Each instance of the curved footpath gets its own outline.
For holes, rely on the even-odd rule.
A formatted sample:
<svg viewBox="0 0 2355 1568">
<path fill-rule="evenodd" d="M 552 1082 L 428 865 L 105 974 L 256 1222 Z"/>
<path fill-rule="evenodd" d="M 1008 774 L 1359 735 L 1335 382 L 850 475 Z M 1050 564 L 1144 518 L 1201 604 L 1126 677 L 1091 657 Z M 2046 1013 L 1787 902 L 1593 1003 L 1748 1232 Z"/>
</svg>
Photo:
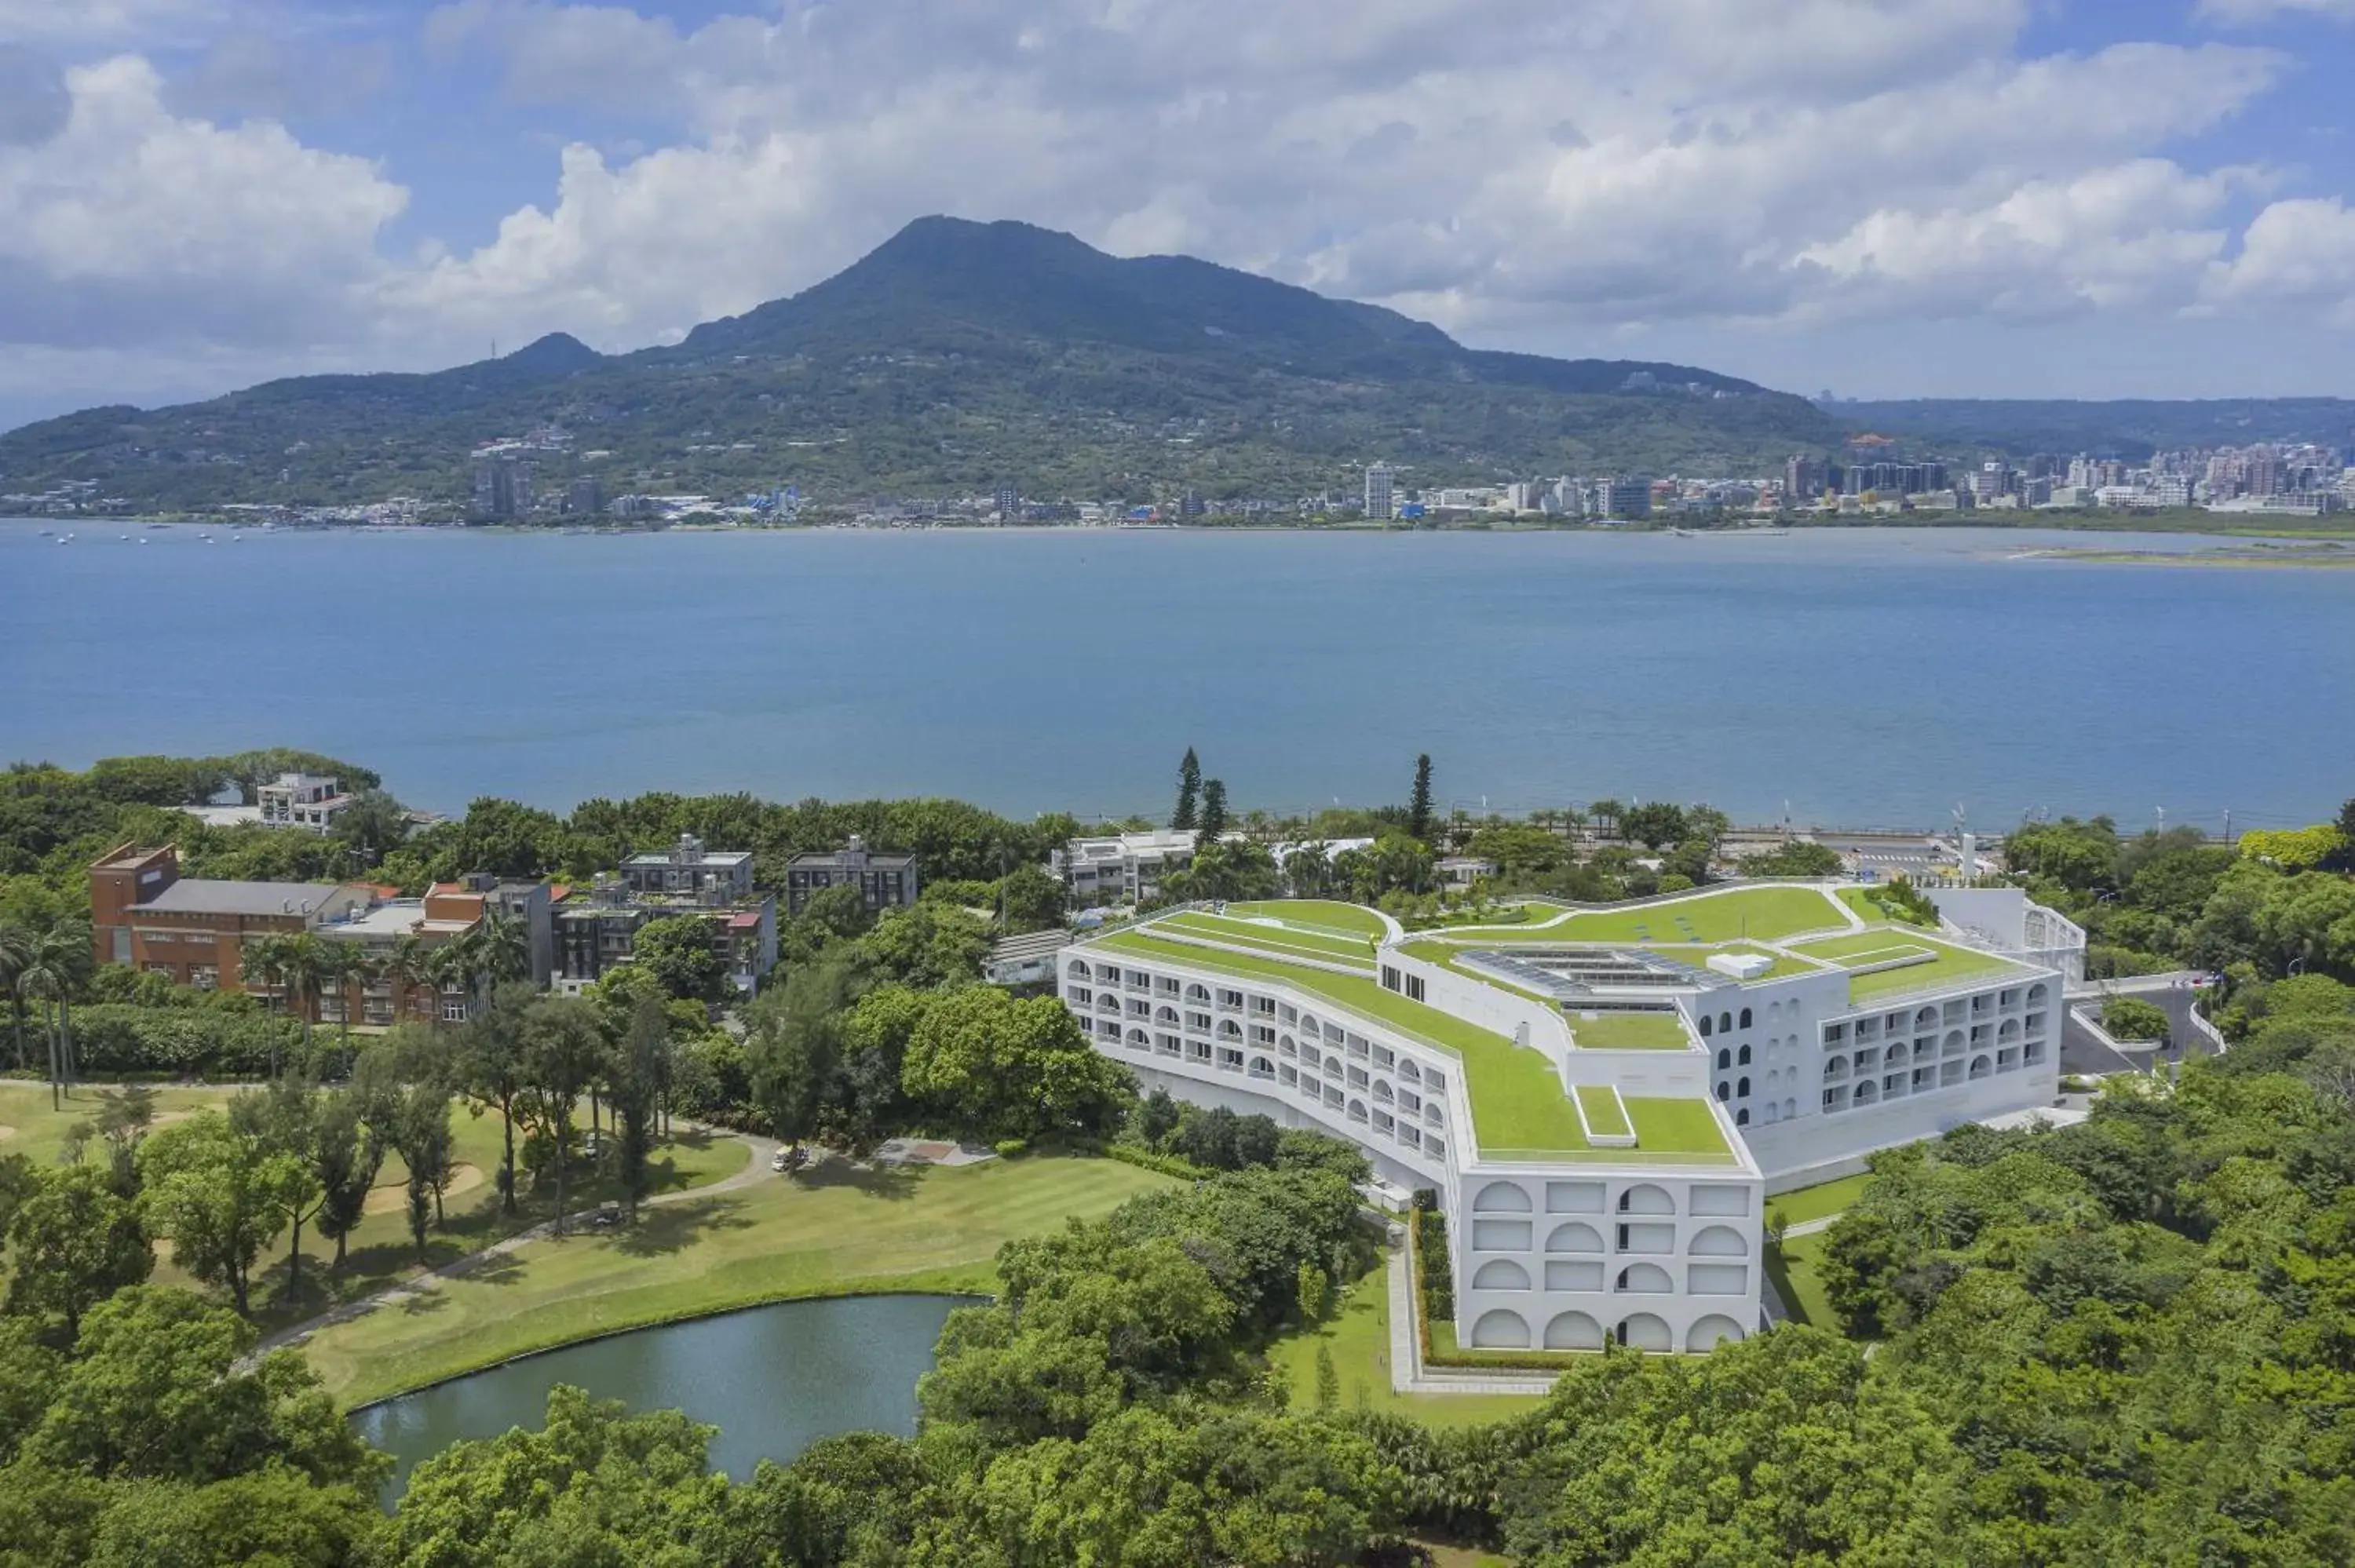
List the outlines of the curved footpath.
<svg viewBox="0 0 2355 1568">
<path fill-rule="evenodd" d="M 301 1345 L 318 1331 L 420 1298 L 439 1289 L 442 1280 L 462 1277 L 494 1258 L 509 1255 L 532 1243 L 556 1238 L 556 1220 L 549 1220 L 525 1229 L 449 1263 L 414 1275 L 366 1297 L 339 1305 L 316 1317 L 264 1337 L 241 1365 L 249 1365 L 272 1351 Z M 641 1201 L 642 1209 L 707 1198 L 750 1187 L 773 1173 L 769 1164 L 783 1145 L 763 1136 L 681 1123 L 689 1129 L 721 1133 L 749 1146 L 751 1154 L 743 1169 L 717 1181 L 654 1195 Z M 591 1221 L 598 1211 L 589 1210 L 566 1218 L 567 1226 L 574 1229 Z"/>
</svg>

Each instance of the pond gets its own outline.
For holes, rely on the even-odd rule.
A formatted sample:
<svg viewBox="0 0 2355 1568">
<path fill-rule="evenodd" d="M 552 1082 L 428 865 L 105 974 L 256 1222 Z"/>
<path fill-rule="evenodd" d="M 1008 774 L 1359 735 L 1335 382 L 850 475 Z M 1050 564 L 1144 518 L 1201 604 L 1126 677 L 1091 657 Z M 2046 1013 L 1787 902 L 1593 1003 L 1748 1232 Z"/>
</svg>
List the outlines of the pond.
<svg viewBox="0 0 2355 1568">
<path fill-rule="evenodd" d="M 932 1365 L 933 1348 L 948 1313 L 966 1300 L 948 1296 L 900 1295 L 785 1302 L 624 1333 L 526 1358 L 368 1406 L 351 1416 L 360 1435 L 398 1460 L 385 1499 L 396 1500 L 415 1464 L 456 1440 L 492 1437 L 512 1427 L 542 1425 L 549 1390 L 560 1383 L 580 1386 L 599 1399 L 620 1399 L 634 1413 L 674 1407 L 719 1429 L 709 1451 L 712 1466 L 739 1479 L 748 1478 L 761 1457 L 786 1461 L 820 1438 L 858 1429 L 913 1434 L 916 1380 Z"/>
</svg>

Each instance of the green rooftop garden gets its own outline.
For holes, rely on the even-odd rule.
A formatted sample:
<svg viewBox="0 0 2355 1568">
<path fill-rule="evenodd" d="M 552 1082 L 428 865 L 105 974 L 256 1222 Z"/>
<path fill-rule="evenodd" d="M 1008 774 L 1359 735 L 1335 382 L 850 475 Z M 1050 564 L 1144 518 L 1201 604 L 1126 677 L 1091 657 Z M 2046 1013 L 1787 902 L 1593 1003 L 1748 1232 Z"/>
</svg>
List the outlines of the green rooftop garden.
<svg viewBox="0 0 2355 1568">
<path fill-rule="evenodd" d="M 1927 955 L 1917 961 L 1868 973 L 1849 973 L 1850 1004 L 1936 988 L 2019 969 L 2010 960 L 1935 939 L 1912 927 L 1885 926 L 1860 932 L 1794 945 L 1794 951 L 1837 964 L 1851 970 L 1915 954 Z"/>
<path fill-rule="evenodd" d="M 1552 1065 L 1541 1054 L 1440 1010 L 1385 990 L 1375 980 L 1290 964 L 1273 955 L 1202 947 L 1155 937 L 1149 926 L 1110 933 L 1086 944 L 1089 949 L 1281 982 L 1442 1049 L 1458 1057 L 1481 1152 L 1497 1158 L 1621 1160 L 1732 1158 L 1704 1102 L 1668 1099 L 1627 1102 L 1639 1142 L 1636 1150 L 1592 1150 Z M 1699 1123 L 1674 1107 L 1699 1112 Z M 1665 1107 L 1647 1114 L 1641 1107 Z"/>
<path fill-rule="evenodd" d="M 1749 955 L 1768 959 L 1770 967 L 1756 978 L 1764 980 L 1815 971 L 1817 966 L 1805 959 L 1748 942 L 1698 945 L 1660 943 L 1646 944 L 1636 950 L 1677 960 L 1714 975 L 1717 971 L 1710 969 L 1707 961 L 1710 957 L 1723 954 Z"/>
<path fill-rule="evenodd" d="M 1224 907 L 1226 915 L 1248 917 L 1273 917 L 1299 927 L 1325 930 L 1335 934 L 1361 936 L 1370 940 L 1379 940 L 1389 933 L 1380 914 L 1365 906 L 1337 900 L 1285 899 L 1244 903 L 1230 903 Z"/>
<path fill-rule="evenodd" d="M 1273 925 L 1199 912 L 1188 911 L 1171 915 L 1156 923 L 1159 928 L 1224 941 L 1230 941 L 1282 955 L 1295 955 L 1319 959 L 1370 965 L 1375 952 L 1370 939 L 1333 934 L 1290 925 Z"/>
<path fill-rule="evenodd" d="M 1686 897 L 1618 908 L 1581 911 L 1550 919 L 1499 926 L 1455 928 L 1444 933 L 1449 940 L 1465 944 L 1488 943 L 1498 946 L 1549 942 L 1632 944 L 1714 943 L 1749 938 L 1774 941 L 1808 932 L 1851 928 L 1845 909 L 1823 889 L 1809 885 L 1759 885 L 1694 894 Z"/>
<path fill-rule="evenodd" d="M 1689 1039 L 1678 1015 L 1671 1012 L 1605 1011 L 1590 1012 L 1572 1011 L 1564 1014 L 1578 1048 L 1592 1050 L 1682 1050 L 1689 1044 Z"/>
<path fill-rule="evenodd" d="M 1595 1135 L 1606 1137 L 1625 1136 L 1633 1130 L 1615 1097 L 1607 1086 L 1578 1086 L 1575 1090 L 1579 1105 L 1583 1111 L 1587 1127 Z"/>
</svg>

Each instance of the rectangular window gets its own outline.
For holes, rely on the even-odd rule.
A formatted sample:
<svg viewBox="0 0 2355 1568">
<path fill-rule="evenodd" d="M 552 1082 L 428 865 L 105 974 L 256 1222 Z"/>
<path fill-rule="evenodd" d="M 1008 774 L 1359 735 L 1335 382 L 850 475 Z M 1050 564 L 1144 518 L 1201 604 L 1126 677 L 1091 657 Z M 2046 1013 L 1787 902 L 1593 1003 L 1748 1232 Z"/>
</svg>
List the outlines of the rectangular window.
<svg viewBox="0 0 2355 1568">
<path fill-rule="evenodd" d="M 1405 993 L 1410 1000 L 1419 1002 L 1425 1001 L 1425 983 L 1423 978 L 1411 975 L 1406 977 L 1405 987 Z"/>
<path fill-rule="evenodd" d="M 462 998 L 444 1000 L 442 1012 L 442 1021 L 450 1022 L 464 1022 L 467 1016 L 466 1001 Z"/>
<path fill-rule="evenodd" d="M 1210 1016 L 1206 1013 L 1188 1012 L 1185 1016 L 1185 1022 L 1188 1028 L 1207 1033 L 1212 1027 Z"/>
<path fill-rule="evenodd" d="M 1380 982 L 1383 987 L 1393 991 L 1401 991 L 1401 972 L 1395 966 L 1384 965 L 1380 969 Z"/>
<path fill-rule="evenodd" d="M 1217 994 L 1218 1006 L 1230 1009 L 1241 1009 L 1243 1003 L 1242 992 L 1220 989 Z"/>
<path fill-rule="evenodd" d="M 1244 1064 L 1244 1056 L 1242 1052 L 1228 1047 L 1219 1047 L 1217 1061 L 1220 1066 L 1233 1069 L 1241 1069 Z"/>
<path fill-rule="evenodd" d="M 1395 1065 L 1395 1053 L 1385 1047 L 1376 1046 L 1373 1051 L 1373 1060 L 1376 1066 L 1386 1070 L 1393 1068 Z"/>
</svg>

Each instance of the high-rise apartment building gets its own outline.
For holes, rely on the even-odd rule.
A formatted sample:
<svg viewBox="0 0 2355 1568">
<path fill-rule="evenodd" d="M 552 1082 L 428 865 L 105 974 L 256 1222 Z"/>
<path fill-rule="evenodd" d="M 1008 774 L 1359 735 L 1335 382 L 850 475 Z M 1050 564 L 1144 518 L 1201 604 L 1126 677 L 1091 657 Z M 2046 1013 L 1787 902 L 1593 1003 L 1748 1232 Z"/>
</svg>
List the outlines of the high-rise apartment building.
<svg viewBox="0 0 2355 1568">
<path fill-rule="evenodd" d="M 1386 464 L 1377 463 L 1365 470 L 1363 510 L 1367 518 L 1389 520 L 1396 516 L 1393 471 Z"/>
</svg>

